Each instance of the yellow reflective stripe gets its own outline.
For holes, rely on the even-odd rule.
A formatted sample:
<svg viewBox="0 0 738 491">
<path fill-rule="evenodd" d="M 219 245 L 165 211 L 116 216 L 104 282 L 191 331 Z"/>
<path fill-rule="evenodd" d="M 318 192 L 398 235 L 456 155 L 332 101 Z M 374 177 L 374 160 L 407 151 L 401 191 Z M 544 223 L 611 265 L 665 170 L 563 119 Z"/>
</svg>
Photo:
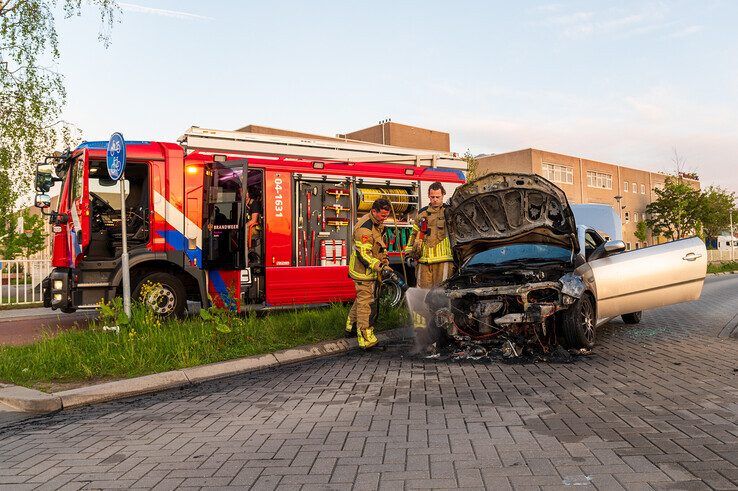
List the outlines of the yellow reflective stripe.
<svg viewBox="0 0 738 491">
<path fill-rule="evenodd" d="M 379 263 L 379 260 L 373 257 L 369 253 L 372 248 L 372 244 L 356 244 L 357 251 L 368 265 L 368 268 L 373 270 L 375 266 Z"/>
<path fill-rule="evenodd" d="M 447 237 L 433 247 L 423 247 L 422 255 L 418 262 L 430 264 L 449 261 L 453 261 L 453 257 L 450 244 L 449 238 Z"/>
<path fill-rule="evenodd" d="M 351 256 L 349 263 L 349 275 L 353 278 L 359 280 L 372 280 L 376 279 L 377 273 L 373 270 L 368 270 L 368 273 L 359 273 L 356 269 L 356 265 L 357 257 L 356 250 Z"/>
</svg>

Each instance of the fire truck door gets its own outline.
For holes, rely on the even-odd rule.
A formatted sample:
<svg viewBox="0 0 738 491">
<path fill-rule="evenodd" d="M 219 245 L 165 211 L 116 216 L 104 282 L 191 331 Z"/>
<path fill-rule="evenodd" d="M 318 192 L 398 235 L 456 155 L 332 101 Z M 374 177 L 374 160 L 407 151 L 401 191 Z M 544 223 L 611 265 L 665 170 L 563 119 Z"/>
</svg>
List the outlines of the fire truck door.
<svg viewBox="0 0 738 491">
<path fill-rule="evenodd" d="M 241 270 L 246 269 L 246 245 L 245 192 L 247 176 L 247 160 L 235 160 L 224 162 L 216 162 L 206 165 L 204 176 L 204 193 L 205 198 L 203 222 L 203 267 L 206 271 L 208 295 L 216 307 L 240 310 L 240 284 Z"/>
<path fill-rule="evenodd" d="M 74 162 L 71 172 L 71 187 L 70 192 L 71 204 L 69 208 L 70 214 L 68 223 L 69 239 L 69 248 L 71 256 L 71 266 L 77 266 L 82 259 L 84 251 L 90 243 L 90 213 L 89 190 L 89 163 L 88 154 L 86 149 Z"/>
</svg>

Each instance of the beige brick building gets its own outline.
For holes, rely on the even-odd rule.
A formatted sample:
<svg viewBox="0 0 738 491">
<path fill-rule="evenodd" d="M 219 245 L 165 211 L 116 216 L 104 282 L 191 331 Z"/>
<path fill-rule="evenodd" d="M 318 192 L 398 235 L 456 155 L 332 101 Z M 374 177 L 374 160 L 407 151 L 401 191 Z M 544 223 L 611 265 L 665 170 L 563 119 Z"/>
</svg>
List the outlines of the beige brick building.
<svg viewBox="0 0 738 491">
<path fill-rule="evenodd" d="M 587 204 L 592 203 L 611 205 L 620 214 L 623 227 L 623 238 L 630 249 L 653 244 L 653 238 L 649 232 L 646 242 L 640 241 L 634 235 L 638 221 L 645 221 L 645 208 L 656 196 L 653 190 L 664 185 L 666 175 L 598 161 L 536 149 L 529 148 L 523 150 L 481 157 L 479 159 L 478 176 L 490 172 L 525 172 L 538 174 L 550 180 L 563 189 L 571 203 Z M 692 186 L 699 190 L 699 181 L 687 179 Z"/>
</svg>

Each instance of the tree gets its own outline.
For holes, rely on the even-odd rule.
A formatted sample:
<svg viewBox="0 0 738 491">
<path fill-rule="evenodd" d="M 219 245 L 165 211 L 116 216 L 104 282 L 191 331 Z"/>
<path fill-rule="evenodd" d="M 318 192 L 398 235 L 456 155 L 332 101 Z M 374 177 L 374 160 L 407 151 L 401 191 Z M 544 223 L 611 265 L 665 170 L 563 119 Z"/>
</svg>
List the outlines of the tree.
<svg viewBox="0 0 738 491">
<path fill-rule="evenodd" d="M 699 227 L 700 192 L 692 187 L 682 179 L 678 177 L 671 176 L 666 179 L 663 189 L 655 188 L 657 199 L 645 207 L 649 218 L 645 221 L 655 236 L 661 235 L 670 240 L 674 240 L 685 237 L 693 233 Z"/>
<path fill-rule="evenodd" d="M 633 235 L 641 242 L 646 242 L 647 238 L 647 234 L 648 228 L 646 221 L 638 221 L 636 225 L 636 229 Z"/>
<path fill-rule="evenodd" d="M 735 192 L 730 192 L 720 187 L 710 186 L 701 193 L 698 214 L 699 219 L 706 237 L 711 238 L 717 237 L 722 232 L 729 228 L 730 220 L 730 211 L 735 209 Z"/>
<path fill-rule="evenodd" d="M 25 210 L 11 214 L 9 220 L 4 220 L 0 225 L 0 232 L 1 236 L 0 245 L 0 257 L 7 259 L 12 259 L 18 257 L 28 258 L 41 251 L 45 248 L 47 235 L 44 229 L 44 221 L 42 215 L 31 214 L 29 210 Z"/>
<path fill-rule="evenodd" d="M 479 162 L 477 158 L 468 150 L 467 150 L 462 158 L 467 164 L 467 183 L 475 180 L 480 176 L 476 176 Z"/>
<path fill-rule="evenodd" d="M 29 194 L 32 182 L 33 163 L 45 156 L 59 143 L 67 143 L 70 125 L 60 119 L 66 96 L 63 75 L 51 68 L 58 60 L 60 55 L 54 14 L 55 6 L 61 5 L 65 18 L 81 14 L 84 5 L 98 7 L 103 27 L 98 37 L 107 45 L 109 38 L 109 31 L 119 10 L 115 0 L 0 0 L 0 181 L 14 183 L 7 191 L 0 192 L 0 235 L 8 231 L 14 219 L 14 210 L 19 200 Z"/>
</svg>

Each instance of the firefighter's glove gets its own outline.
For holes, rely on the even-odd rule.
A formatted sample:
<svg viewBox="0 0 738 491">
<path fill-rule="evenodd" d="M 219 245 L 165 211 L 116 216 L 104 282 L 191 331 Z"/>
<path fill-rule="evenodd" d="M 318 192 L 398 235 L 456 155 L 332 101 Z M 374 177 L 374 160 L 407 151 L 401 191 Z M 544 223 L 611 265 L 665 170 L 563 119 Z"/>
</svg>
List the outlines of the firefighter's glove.
<svg viewBox="0 0 738 491">
<path fill-rule="evenodd" d="M 428 234 L 429 230 L 429 224 L 427 218 L 426 219 L 425 217 L 420 220 L 419 224 L 420 238 L 424 237 Z"/>
<path fill-rule="evenodd" d="M 403 292 L 408 290 L 409 286 L 407 284 L 395 271 L 390 268 L 382 269 L 381 276 L 382 283 L 387 282 L 392 283 L 398 286 Z"/>
</svg>

